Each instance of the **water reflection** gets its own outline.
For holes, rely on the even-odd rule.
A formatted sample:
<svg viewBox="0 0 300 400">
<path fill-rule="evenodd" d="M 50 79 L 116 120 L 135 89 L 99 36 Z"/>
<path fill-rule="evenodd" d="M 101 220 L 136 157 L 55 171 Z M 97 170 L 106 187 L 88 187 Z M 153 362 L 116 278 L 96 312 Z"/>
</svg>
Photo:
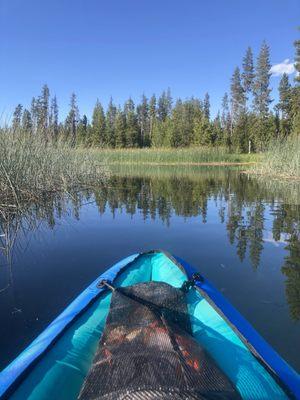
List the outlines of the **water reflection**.
<svg viewBox="0 0 300 400">
<path fill-rule="evenodd" d="M 142 170 L 117 171 L 110 179 L 94 190 L 87 190 L 62 198 L 58 196 L 45 199 L 44 204 L 30 205 L 20 213 L 15 210 L 0 210 L 0 311 L 3 322 L 0 326 L 0 351 L 3 358 L 0 362 L 0 369 L 31 341 L 101 270 L 121 258 L 136 251 L 157 247 L 162 247 L 185 258 L 197 267 L 223 291 L 226 295 L 284 357 L 300 370 L 296 339 L 299 335 L 300 303 L 300 185 L 259 181 L 233 170 L 217 169 L 210 170 L 187 168 L 179 171 L 166 168 L 159 170 L 149 168 Z M 73 232 L 72 225 L 76 225 L 77 233 Z"/>
<path fill-rule="evenodd" d="M 12 260 L 12 250 L 22 242 L 18 237 L 26 238 L 26 232 L 37 229 L 42 223 L 46 223 L 51 230 L 62 217 L 71 212 L 76 219 L 80 220 L 80 211 L 83 206 L 95 202 L 100 215 L 110 213 L 114 216 L 117 211 L 134 216 L 137 212 L 142 213 L 144 219 L 160 220 L 167 226 L 172 225 L 172 216 L 195 217 L 200 218 L 201 223 L 206 223 L 208 216 L 208 201 L 212 199 L 218 212 L 219 224 L 225 224 L 228 236 L 228 242 L 236 248 L 236 252 L 241 262 L 244 261 L 247 251 L 254 269 L 259 268 L 261 256 L 265 242 L 286 243 L 285 250 L 288 252 L 281 272 L 286 276 L 286 294 L 291 316 L 294 320 L 300 319 L 300 204 L 288 204 L 281 200 L 287 194 L 284 187 L 280 190 L 268 187 L 265 183 L 250 178 L 235 171 L 213 170 L 196 175 L 192 174 L 178 177 L 173 175 L 161 176 L 113 176 L 106 184 L 102 184 L 95 190 L 71 194 L 67 199 L 57 198 L 49 199 L 42 205 L 32 205 L 21 215 L 11 212 L 0 212 L 0 235 L 2 258 L 5 258 L 8 270 L 7 281 L 0 290 L 4 291 L 12 282 L 11 264 Z M 271 230 L 267 238 L 265 223 L 266 208 L 268 208 L 272 223 Z"/>
</svg>

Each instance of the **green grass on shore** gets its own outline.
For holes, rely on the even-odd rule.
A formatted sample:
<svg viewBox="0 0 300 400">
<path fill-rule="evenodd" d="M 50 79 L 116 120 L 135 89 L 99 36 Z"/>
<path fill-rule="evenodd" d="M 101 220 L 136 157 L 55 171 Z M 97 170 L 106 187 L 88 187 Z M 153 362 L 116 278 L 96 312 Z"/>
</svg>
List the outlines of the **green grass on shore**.
<svg viewBox="0 0 300 400">
<path fill-rule="evenodd" d="M 223 147 L 216 147 L 212 148 L 206 147 L 195 147 L 191 148 L 162 148 L 140 149 L 91 149 L 89 151 L 107 162 L 107 164 L 140 164 L 175 165 L 184 164 L 188 165 L 207 164 L 244 163 L 255 162 L 259 160 L 259 155 L 255 154 L 244 154 L 232 153 L 227 149 Z"/>
</svg>

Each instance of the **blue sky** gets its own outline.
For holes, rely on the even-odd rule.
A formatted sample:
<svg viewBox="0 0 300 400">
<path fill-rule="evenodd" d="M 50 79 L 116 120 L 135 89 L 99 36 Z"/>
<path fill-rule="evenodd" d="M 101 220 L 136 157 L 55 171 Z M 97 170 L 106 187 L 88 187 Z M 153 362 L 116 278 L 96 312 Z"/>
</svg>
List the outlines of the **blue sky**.
<svg viewBox="0 0 300 400">
<path fill-rule="evenodd" d="M 184 98 L 192 95 L 203 97 L 206 91 L 210 93 L 213 113 L 218 109 L 223 95 L 229 88 L 230 77 L 236 65 L 240 65 L 247 46 L 251 45 L 256 56 L 263 38 L 270 44 L 272 64 L 280 64 L 287 59 L 292 62 L 294 55 L 293 41 L 298 37 L 297 27 L 300 23 L 300 0 L 209 0 L 147 0 L 0 0 L 0 116 L 8 118 L 17 102 L 28 106 L 33 95 L 38 95 L 43 84 L 48 83 L 52 94 L 57 94 L 62 116 L 66 113 L 71 92 L 76 92 L 81 113 L 89 116 L 97 97 L 106 105 L 111 95 L 116 103 L 122 103 L 131 95 L 136 102 L 143 92 L 149 96 L 154 92 L 158 93 L 170 86 L 174 97 L 180 96 Z M 274 90 L 278 85 L 278 77 L 273 77 L 271 83 Z M 279 72 L 289 67 L 278 65 Z"/>
</svg>

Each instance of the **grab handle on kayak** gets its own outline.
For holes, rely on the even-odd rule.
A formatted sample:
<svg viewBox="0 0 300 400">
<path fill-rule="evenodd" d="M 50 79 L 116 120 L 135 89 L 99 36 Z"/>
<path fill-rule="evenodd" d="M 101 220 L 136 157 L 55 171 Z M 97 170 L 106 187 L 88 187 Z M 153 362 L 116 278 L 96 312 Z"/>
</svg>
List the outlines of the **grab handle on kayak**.
<svg viewBox="0 0 300 400">
<path fill-rule="evenodd" d="M 106 287 L 112 291 L 112 292 L 116 290 L 114 286 L 113 286 L 111 281 L 103 279 L 103 280 L 100 281 L 97 285 L 97 287 L 102 288 L 105 286 Z"/>
<path fill-rule="evenodd" d="M 187 293 L 190 289 L 190 288 L 194 287 L 197 281 L 199 282 L 203 282 L 204 280 L 204 279 L 200 273 L 194 273 L 191 279 L 184 282 L 181 287 L 180 289 L 185 293 Z"/>
</svg>

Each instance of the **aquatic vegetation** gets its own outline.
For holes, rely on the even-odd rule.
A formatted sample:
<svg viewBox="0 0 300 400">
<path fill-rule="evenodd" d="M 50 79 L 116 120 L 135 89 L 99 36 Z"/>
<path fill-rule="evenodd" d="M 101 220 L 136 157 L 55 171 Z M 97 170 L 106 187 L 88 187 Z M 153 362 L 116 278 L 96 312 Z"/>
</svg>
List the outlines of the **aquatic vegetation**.
<svg viewBox="0 0 300 400">
<path fill-rule="evenodd" d="M 6 207 L 11 208 L 22 208 L 22 204 L 29 201 L 39 203 L 55 193 L 60 192 L 69 192 L 77 188 L 83 188 L 97 183 L 108 176 L 108 171 L 105 167 L 100 157 L 95 158 L 91 153 L 79 151 L 74 148 L 67 141 L 61 142 L 47 141 L 40 135 L 26 135 L 24 133 L 5 128 L 0 130 L 0 208 Z"/>
<path fill-rule="evenodd" d="M 300 179 L 300 135 L 294 136 L 285 140 L 276 140 L 272 142 L 269 147 L 267 152 L 263 154 L 262 163 L 256 165 L 254 171 L 260 174 L 267 175 L 271 175 L 278 178 L 289 178 Z"/>
</svg>

